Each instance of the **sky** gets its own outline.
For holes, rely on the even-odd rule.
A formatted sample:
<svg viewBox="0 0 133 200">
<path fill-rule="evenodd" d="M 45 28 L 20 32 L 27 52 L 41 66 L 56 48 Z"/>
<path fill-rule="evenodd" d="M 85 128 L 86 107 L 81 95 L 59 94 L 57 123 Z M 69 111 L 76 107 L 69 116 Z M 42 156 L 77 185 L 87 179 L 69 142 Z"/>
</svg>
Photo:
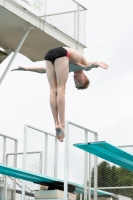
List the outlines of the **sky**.
<svg viewBox="0 0 133 200">
<path fill-rule="evenodd" d="M 115 145 L 132 145 L 133 123 L 133 108 L 132 104 L 133 100 L 133 91 L 132 87 L 133 83 L 133 68 L 132 64 L 133 44 L 133 23 L 132 0 L 107 0 L 97 0 L 89 1 L 82 0 L 81 3 L 88 8 L 86 15 L 86 47 L 84 54 L 89 62 L 98 61 L 103 61 L 109 65 L 109 69 L 105 70 L 100 68 L 92 70 L 86 73 L 90 80 L 90 87 L 86 90 L 80 91 L 75 89 L 72 77 L 74 73 L 70 73 L 66 87 L 66 120 L 70 121 L 90 129 L 94 131 L 98 132 L 99 141 L 106 141 Z M 0 88 L 0 133 L 14 137 L 18 139 L 20 143 L 19 148 L 22 149 L 23 130 L 24 124 L 28 124 L 43 130 L 45 130 L 54 134 L 55 133 L 53 120 L 49 104 L 49 87 L 46 76 L 45 74 L 39 74 L 35 73 L 18 71 L 14 72 L 9 71 Z M 20 65 L 29 64 L 32 62 L 23 55 L 19 54 L 12 65 L 11 69 Z M 12 56 L 9 56 L 0 66 L 0 72 L 1 74 Z"/>
</svg>

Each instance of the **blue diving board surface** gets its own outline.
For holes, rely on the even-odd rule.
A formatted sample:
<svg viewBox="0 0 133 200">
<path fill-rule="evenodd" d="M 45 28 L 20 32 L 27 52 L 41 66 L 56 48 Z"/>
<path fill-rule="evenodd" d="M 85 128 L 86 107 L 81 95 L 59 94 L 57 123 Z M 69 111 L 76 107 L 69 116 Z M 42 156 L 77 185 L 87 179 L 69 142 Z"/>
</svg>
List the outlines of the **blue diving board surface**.
<svg viewBox="0 0 133 200">
<path fill-rule="evenodd" d="M 64 190 L 64 181 L 60 179 L 50 177 L 39 174 L 32 173 L 28 171 L 19 169 L 17 168 L 11 167 L 4 165 L 0 164 L 0 174 L 6 175 L 9 176 L 16 178 L 17 178 L 28 181 L 38 184 L 49 186 L 49 190 L 57 189 L 62 190 Z M 73 193 L 77 192 L 75 193 L 83 194 L 84 192 L 84 186 L 82 185 L 70 182 L 68 182 L 68 191 Z M 112 196 L 112 193 L 107 192 L 100 190 L 98 190 L 98 195 L 101 196 Z M 95 193 L 94 192 L 94 190 L 92 187 L 91 189 L 91 194 Z"/>
<path fill-rule="evenodd" d="M 78 144 L 74 144 L 74 146 L 83 150 L 90 153 L 102 158 L 120 166 L 128 170 L 133 171 L 133 155 L 130 154 L 124 151 L 119 148 L 108 143 L 104 141 L 100 141 L 98 142 L 82 143 Z"/>
</svg>

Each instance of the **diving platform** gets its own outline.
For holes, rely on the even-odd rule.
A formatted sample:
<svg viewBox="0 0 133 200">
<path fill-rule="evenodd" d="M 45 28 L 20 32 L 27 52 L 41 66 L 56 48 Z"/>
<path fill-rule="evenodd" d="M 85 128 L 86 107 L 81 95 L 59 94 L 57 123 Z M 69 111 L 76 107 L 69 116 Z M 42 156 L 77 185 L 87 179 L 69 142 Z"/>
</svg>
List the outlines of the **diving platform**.
<svg viewBox="0 0 133 200">
<path fill-rule="evenodd" d="M 97 132 L 91 130 L 71 122 L 65 121 L 65 127 L 67 132 L 65 140 L 65 150 L 63 158 L 64 158 L 64 167 L 62 164 L 62 156 L 58 157 L 59 153 L 58 148 L 58 141 L 56 137 L 52 134 L 43 130 L 37 128 L 26 124 L 24 127 L 24 152 L 20 153 L 14 152 L 6 155 L 6 150 L 3 157 L 6 157 L 5 163 L 3 160 L 3 164 L 0 164 L 0 172 L 3 176 L 3 182 L 5 185 L 3 188 L 3 199 L 7 200 L 7 192 L 9 180 L 13 181 L 15 187 L 13 187 L 14 195 L 17 193 L 22 194 L 22 199 L 24 200 L 26 196 L 33 195 L 33 191 L 38 191 L 38 195 L 41 197 L 42 192 L 45 197 L 47 193 L 57 190 L 64 196 L 64 200 L 68 200 L 68 192 L 74 195 L 79 194 L 84 194 L 85 199 L 93 197 L 96 200 L 100 197 L 101 198 L 112 198 L 119 199 L 117 195 L 113 193 L 104 191 L 104 190 L 97 187 L 97 157 L 94 157 L 86 152 L 74 147 L 75 146 L 85 145 L 88 146 L 87 141 L 97 141 L 98 137 Z M 91 182 L 92 173 L 92 169 L 94 169 L 94 182 Z M 104 149 L 112 152 L 112 146 L 109 148 L 107 145 Z M 58 178 L 59 176 L 63 171 L 64 175 L 64 178 Z M 113 146 L 113 153 L 118 154 L 116 149 Z M 51 165 L 51 160 L 53 161 L 52 167 L 49 172 L 48 170 Z M 101 142 L 92 142 L 90 144 L 98 144 Z M 28 145 L 32 145 L 29 153 Z M 32 151 L 35 150 L 35 144 L 38 150 L 36 152 Z M 36 158 L 33 153 L 39 153 Z M 35 183 L 32 188 L 30 188 L 31 183 Z M 6 143 L 5 141 L 3 148 L 6 149 Z M 80 130 L 80 137 L 76 137 Z M 61 160 L 60 169 L 58 167 Z M 20 190 L 16 190 L 17 185 Z M 20 166 L 20 160 L 23 161 Z M 45 193 L 46 189 L 48 192 Z M 125 154 L 123 152 L 122 156 Z M 14 164 L 11 162 L 14 161 Z M 9 137 L 2 135 L 5 137 Z M 76 144 L 73 146 L 75 142 Z"/>
<path fill-rule="evenodd" d="M 108 161 L 118 165 L 128 170 L 133 171 L 133 155 L 126 152 L 115 146 L 104 141 L 100 141 L 98 142 L 85 143 L 79 144 L 74 144 L 74 146 L 80 149 L 95 155 Z"/>
<path fill-rule="evenodd" d="M 63 31 L 63 28 L 61 29 L 55 24 L 50 23 L 51 18 L 57 17 L 57 15 L 61 16 L 60 19 L 66 14 L 72 13 L 79 13 L 81 9 L 84 12 L 85 8 L 75 1 L 71 1 L 75 4 L 74 9 L 77 4 L 80 8 L 80 10 L 76 10 L 62 13 L 52 13 L 49 15 L 47 14 L 49 9 L 44 7 L 44 14 L 40 16 L 35 14 L 29 10 L 24 5 L 26 1 L 20 0 L 1 0 L 0 3 L 0 47 L 4 49 L 4 52 L 0 51 L 0 63 L 12 52 L 16 50 L 21 39 L 25 33 L 28 28 L 30 31 L 26 38 L 25 42 L 20 49 L 19 52 L 27 57 L 33 61 L 39 61 L 44 59 L 44 56 L 49 49 L 61 46 L 69 46 L 73 48 L 78 49 L 82 53 L 86 45 L 81 42 L 77 34 L 77 27 L 72 34 L 65 33 L 68 31 Z M 56 10 L 56 3 L 55 5 L 55 12 Z M 20 3 L 23 2 L 23 6 Z M 68 28 L 66 23 L 66 28 Z M 68 17 L 68 21 L 70 21 Z M 73 36 L 76 34 L 77 36 Z M 69 18 L 72 20 L 74 19 Z"/>
<path fill-rule="evenodd" d="M 60 179 L 50 177 L 39 174 L 32 173 L 28 171 L 19 169 L 18 168 L 10 167 L 5 165 L 1 165 L 0 163 L 0 174 L 7 175 L 5 176 L 10 176 L 16 178 L 28 181 L 38 184 L 47 186 L 49 187 L 48 190 L 55 190 L 55 189 L 64 191 L 64 181 Z M 70 182 L 68 182 L 68 192 L 73 193 L 84 194 L 84 186 L 82 185 Z M 98 196 L 112 196 L 112 193 L 101 190 L 97 190 Z M 94 192 L 94 190 L 92 187 L 91 189 L 91 193 L 93 196 Z"/>
</svg>

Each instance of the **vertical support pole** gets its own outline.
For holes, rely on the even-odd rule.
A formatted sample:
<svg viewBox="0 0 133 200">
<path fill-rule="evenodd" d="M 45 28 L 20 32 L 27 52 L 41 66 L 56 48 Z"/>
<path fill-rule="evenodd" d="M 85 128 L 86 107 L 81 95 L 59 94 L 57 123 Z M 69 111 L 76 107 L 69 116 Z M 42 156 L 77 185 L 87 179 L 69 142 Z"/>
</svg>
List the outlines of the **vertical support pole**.
<svg viewBox="0 0 133 200">
<path fill-rule="evenodd" d="M 3 137 L 3 158 L 2 162 L 5 166 L 6 159 L 5 161 L 6 155 L 6 137 Z"/>
<path fill-rule="evenodd" d="M 49 134 L 45 133 L 45 140 L 44 153 L 44 164 L 45 162 L 44 169 L 44 175 L 47 175 L 47 162 L 48 148 L 48 135 Z"/>
<path fill-rule="evenodd" d="M 67 200 L 68 198 L 68 163 L 69 165 L 68 161 L 69 162 L 68 158 L 69 154 L 69 123 L 67 120 L 65 123 L 65 144 L 64 155 L 65 153 L 64 158 L 64 200 Z"/>
<path fill-rule="evenodd" d="M 98 170 L 97 166 L 98 164 L 98 160 L 97 156 L 94 156 L 94 199 L 97 200 L 97 184 Z M 94 141 L 95 140 L 96 143 L 98 140 L 98 135 L 96 132 L 95 137 Z"/>
<path fill-rule="evenodd" d="M 44 0 L 44 8 L 45 6 L 44 11 L 44 20 L 46 23 L 46 12 L 47 0 Z"/>
<path fill-rule="evenodd" d="M 24 147 L 23 156 L 23 160 L 22 164 L 23 170 L 26 170 L 26 159 L 27 145 L 27 125 L 25 125 L 24 128 Z M 23 180 L 22 183 L 22 200 L 25 200 L 25 180 Z"/>
<path fill-rule="evenodd" d="M 89 152 L 89 178 L 88 191 L 88 200 L 91 200 L 91 154 Z"/>
<path fill-rule="evenodd" d="M 5 189 L 4 200 L 8 199 L 7 198 L 7 176 L 5 176 Z M 6 156 L 6 164 L 8 167 L 8 153 Z"/>
<path fill-rule="evenodd" d="M 5 77 L 8 71 L 16 56 L 23 44 L 31 28 L 28 28 L 26 32 L 20 42 L 17 48 L 12 57 L 5 70 L 0 80 L 0 86 Z"/>
<path fill-rule="evenodd" d="M 43 152 L 40 152 L 40 174 L 44 173 L 42 171 L 43 156 Z"/>
<path fill-rule="evenodd" d="M 6 156 L 6 139 L 9 137 L 5 136 L 5 138 L 3 135 L 3 149 L 4 147 L 3 155 L 4 161 L 3 159 L 3 164 L 8 165 L 8 153 Z M 3 196 L 4 199 L 2 200 L 6 200 L 7 198 L 7 176 L 4 175 L 3 177 L 5 177 L 2 179 L 5 179 L 5 183 L 4 194 L 4 198 Z M 16 195 L 14 194 L 16 194 L 15 189 L 16 191 L 16 179 L 13 179 L 13 198 L 11 199 L 15 200 L 16 199 Z M 16 139 L 10 138 L 10 139 L 14 140 L 14 152 L 17 153 L 17 147 L 18 143 Z M 14 158 L 14 165 L 16 168 L 16 164 L 17 162 Z"/>
<path fill-rule="evenodd" d="M 87 185 L 88 179 L 88 153 L 86 152 L 84 152 L 84 200 L 87 200 L 87 187 L 88 183 Z M 85 143 L 88 142 L 88 132 L 89 131 L 85 130 Z"/>
<path fill-rule="evenodd" d="M 74 13 L 74 38 L 76 41 L 76 10 Z"/>
<path fill-rule="evenodd" d="M 81 5 L 77 4 L 77 44 L 76 49 L 78 50 L 79 36 L 79 17 L 80 19 L 79 14 L 79 8 L 80 6 Z"/>
<path fill-rule="evenodd" d="M 3 136 L 3 153 L 2 164 L 4 164 L 5 166 L 6 162 L 6 140 L 7 138 Z M 4 197 L 5 199 L 3 200 L 6 200 L 7 194 L 7 177 L 4 175 L 2 175 L 2 179 L 5 180 L 5 184 L 4 193 Z"/>
<path fill-rule="evenodd" d="M 14 167 L 17 167 L 17 153 L 16 155 L 17 151 L 17 148 L 18 144 L 17 140 L 14 140 L 14 154 L 15 152 L 14 159 Z M 17 199 L 16 198 L 16 178 L 14 178 L 13 181 L 13 200 Z"/>
<path fill-rule="evenodd" d="M 44 10 L 43 8 L 44 12 L 44 13 L 42 17 L 40 17 L 43 21 L 42 25 L 43 23 L 43 25 L 42 29 L 43 28 L 44 31 L 46 19 L 46 15 L 47 9 L 46 10 L 47 4 L 47 0 L 43 0 L 44 4 Z M 41 20 L 40 22 L 40 29 L 41 27 Z"/>
<path fill-rule="evenodd" d="M 55 138 L 55 149 L 54 153 L 55 151 L 54 160 L 54 177 L 57 178 L 58 170 L 58 140 L 59 139 Z"/>
</svg>

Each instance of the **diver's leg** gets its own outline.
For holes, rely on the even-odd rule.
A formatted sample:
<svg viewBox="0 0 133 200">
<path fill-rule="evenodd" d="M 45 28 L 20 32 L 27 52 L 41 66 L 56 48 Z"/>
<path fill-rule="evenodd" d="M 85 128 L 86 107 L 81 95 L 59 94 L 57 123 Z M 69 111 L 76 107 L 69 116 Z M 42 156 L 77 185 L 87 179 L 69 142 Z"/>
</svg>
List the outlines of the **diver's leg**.
<svg viewBox="0 0 133 200">
<path fill-rule="evenodd" d="M 59 119 L 59 125 L 56 126 L 56 129 L 58 133 L 61 133 L 58 135 L 62 136 L 62 140 L 63 142 L 64 134 L 65 118 L 65 88 L 68 77 L 69 72 L 69 68 L 68 63 L 69 65 L 69 59 L 66 57 L 63 57 L 56 59 L 54 63 L 56 76 L 57 84 L 57 103 Z"/>
<path fill-rule="evenodd" d="M 58 114 L 57 99 L 57 87 L 56 76 L 54 66 L 52 63 L 53 62 L 47 61 L 46 62 L 46 72 L 48 80 L 50 87 L 50 103 L 51 109 L 55 124 L 55 128 L 58 124 L 59 126 Z"/>
</svg>

